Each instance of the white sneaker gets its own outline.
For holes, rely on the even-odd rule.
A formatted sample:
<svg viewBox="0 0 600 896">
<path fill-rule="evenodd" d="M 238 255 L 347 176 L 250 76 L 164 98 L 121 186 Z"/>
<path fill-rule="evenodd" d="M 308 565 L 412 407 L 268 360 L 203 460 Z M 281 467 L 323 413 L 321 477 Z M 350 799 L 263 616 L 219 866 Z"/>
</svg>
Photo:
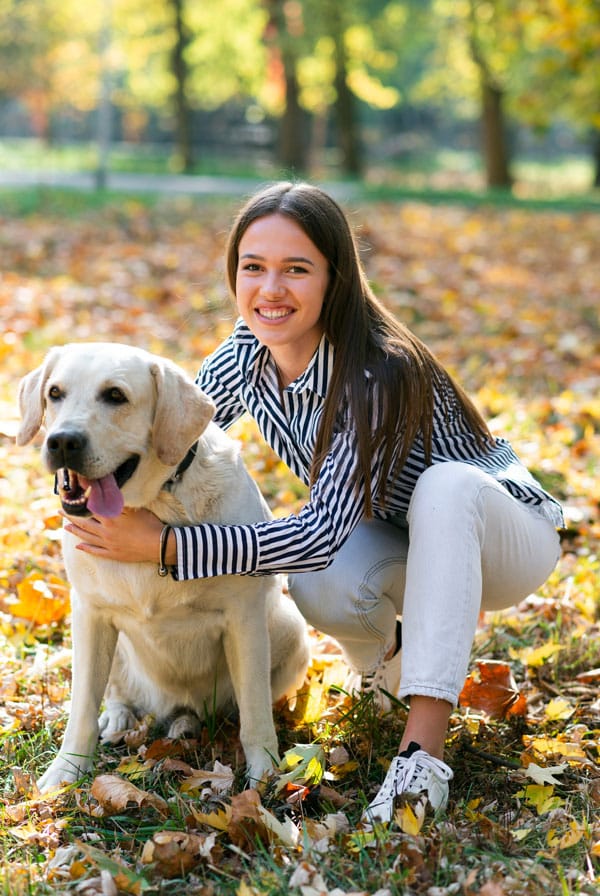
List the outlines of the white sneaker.
<svg viewBox="0 0 600 896">
<path fill-rule="evenodd" d="M 363 673 L 352 671 L 348 674 L 344 683 L 343 690 L 350 694 L 356 694 L 361 697 L 373 693 L 374 702 L 381 712 L 390 712 L 392 704 L 386 693 L 396 696 L 400 685 L 401 669 L 401 649 L 390 659 L 381 663 L 375 670 L 369 673 Z"/>
<path fill-rule="evenodd" d="M 407 750 L 401 755 L 396 756 L 391 763 L 383 783 L 374 799 L 363 813 L 362 821 L 370 824 L 386 822 L 390 822 L 393 818 L 396 800 L 404 795 L 417 797 L 424 795 L 436 813 L 446 808 L 449 791 L 448 783 L 453 777 L 453 772 L 445 763 L 422 750 L 418 744 L 411 742 Z"/>
</svg>

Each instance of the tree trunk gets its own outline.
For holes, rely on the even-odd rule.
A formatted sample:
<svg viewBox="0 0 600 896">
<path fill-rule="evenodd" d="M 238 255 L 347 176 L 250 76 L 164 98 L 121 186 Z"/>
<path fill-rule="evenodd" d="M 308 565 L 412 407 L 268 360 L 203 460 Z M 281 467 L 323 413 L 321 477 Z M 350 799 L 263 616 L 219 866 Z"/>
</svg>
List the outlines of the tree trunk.
<svg viewBox="0 0 600 896">
<path fill-rule="evenodd" d="M 471 55 L 479 71 L 482 108 L 481 124 L 482 132 L 482 147 L 487 186 L 491 188 L 509 188 L 513 185 L 510 167 L 510 156 L 503 107 L 504 93 L 494 74 L 485 50 L 485 46 L 478 38 L 478 5 L 476 0 L 469 2 L 469 32 L 468 39 Z"/>
<path fill-rule="evenodd" d="M 335 109 L 339 142 L 342 158 L 342 167 L 345 173 L 351 176 L 359 177 L 362 172 L 362 163 L 356 113 L 356 100 L 347 83 L 347 64 L 345 48 L 343 42 L 343 34 L 340 29 L 335 35 L 336 47 L 336 63 L 335 80 L 336 98 Z"/>
<path fill-rule="evenodd" d="M 187 95 L 187 86 L 189 71 L 185 56 L 185 52 L 190 40 L 189 33 L 184 20 L 184 8 L 185 0 L 170 0 L 174 14 L 176 38 L 171 55 L 172 72 L 175 78 L 176 86 L 174 95 L 175 129 L 175 137 L 177 150 L 183 171 L 189 174 L 193 169 L 195 163 L 191 129 L 191 110 Z"/>
<path fill-rule="evenodd" d="M 299 87 L 296 72 L 296 59 L 290 52 L 283 50 L 283 59 L 285 86 L 285 106 L 283 115 L 280 122 L 279 143 L 279 161 L 286 168 L 293 172 L 301 173 L 306 171 L 307 167 L 308 144 L 307 135 L 309 130 L 306 119 L 306 114 L 300 106 L 299 97 Z"/>
<path fill-rule="evenodd" d="M 285 168 L 293 172 L 303 172 L 307 170 L 308 148 L 306 114 L 301 107 L 299 98 L 300 93 L 297 75 L 297 56 L 294 38 L 288 31 L 284 0 L 264 0 L 269 17 L 265 38 L 281 68 L 281 85 L 283 89 L 283 112 L 280 120 L 277 150 L 278 162 Z"/>
<path fill-rule="evenodd" d="M 596 130 L 594 134 L 593 149 L 594 177 L 593 185 L 595 189 L 600 187 L 600 130 Z"/>
<path fill-rule="evenodd" d="M 482 126 L 483 150 L 485 165 L 487 186 L 491 188 L 510 188 L 512 184 L 512 178 L 510 170 L 510 155 L 503 109 L 503 91 L 486 80 L 485 75 L 482 79 Z"/>
</svg>

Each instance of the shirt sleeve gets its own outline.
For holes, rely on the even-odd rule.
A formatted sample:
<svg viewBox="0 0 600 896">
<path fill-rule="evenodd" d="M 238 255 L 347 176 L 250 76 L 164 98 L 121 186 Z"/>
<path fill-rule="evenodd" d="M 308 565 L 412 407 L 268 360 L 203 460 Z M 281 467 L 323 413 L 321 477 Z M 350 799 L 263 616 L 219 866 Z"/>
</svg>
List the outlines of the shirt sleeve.
<svg viewBox="0 0 600 896">
<path fill-rule="evenodd" d="M 355 435 L 349 431 L 336 436 L 316 482 L 311 490 L 309 501 L 299 514 L 249 525 L 226 526 L 209 524 L 173 528 L 177 546 L 177 564 L 173 571 L 174 579 L 185 580 L 227 574 L 265 575 L 281 572 L 298 572 L 322 569 L 330 564 L 338 550 L 356 526 L 364 513 L 364 486 L 361 482 L 355 487 L 357 458 Z"/>
<path fill-rule="evenodd" d="M 213 420 L 220 428 L 226 430 L 245 413 L 246 408 L 240 397 L 239 391 L 240 375 L 232 355 L 231 339 L 228 339 L 211 355 L 204 361 L 196 377 L 196 384 L 212 399 L 216 406 L 216 410 Z"/>
</svg>

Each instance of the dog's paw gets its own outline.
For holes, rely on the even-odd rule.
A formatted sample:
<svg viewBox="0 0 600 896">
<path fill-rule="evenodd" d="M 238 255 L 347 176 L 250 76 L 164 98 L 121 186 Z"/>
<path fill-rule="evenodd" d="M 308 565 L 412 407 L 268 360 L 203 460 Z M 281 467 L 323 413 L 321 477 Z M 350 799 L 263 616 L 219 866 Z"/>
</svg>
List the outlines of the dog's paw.
<svg viewBox="0 0 600 896">
<path fill-rule="evenodd" d="M 197 737 L 201 731 L 202 725 L 199 718 L 194 713 L 188 712 L 182 712 L 174 718 L 169 727 L 167 737 L 174 740 L 179 739 Z"/>
<path fill-rule="evenodd" d="M 246 751 L 246 776 L 249 786 L 254 786 L 262 780 L 272 775 L 279 761 L 276 752 L 270 752 L 264 748 L 256 748 Z"/>
<path fill-rule="evenodd" d="M 137 723 L 137 718 L 131 707 L 125 704 L 115 702 L 108 704 L 100 716 L 98 722 L 100 738 L 103 743 L 118 743 L 123 739 L 125 732 L 134 727 Z"/>
<path fill-rule="evenodd" d="M 91 767 L 91 761 L 82 756 L 77 756 L 63 755 L 59 754 L 46 771 L 37 782 L 37 786 L 40 793 L 45 793 L 74 783 L 84 776 Z"/>
</svg>

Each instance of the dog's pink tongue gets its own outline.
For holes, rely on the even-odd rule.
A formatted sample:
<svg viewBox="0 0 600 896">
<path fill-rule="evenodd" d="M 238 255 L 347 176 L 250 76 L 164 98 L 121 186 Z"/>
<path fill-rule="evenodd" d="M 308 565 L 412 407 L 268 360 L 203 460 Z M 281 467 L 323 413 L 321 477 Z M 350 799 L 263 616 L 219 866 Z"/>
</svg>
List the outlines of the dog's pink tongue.
<svg viewBox="0 0 600 896">
<path fill-rule="evenodd" d="M 91 490 L 87 502 L 88 509 L 94 514 L 105 517 L 114 517 L 119 515 L 123 509 L 124 505 L 123 497 L 113 474 L 110 474 L 99 479 L 90 482 Z"/>
</svg>

